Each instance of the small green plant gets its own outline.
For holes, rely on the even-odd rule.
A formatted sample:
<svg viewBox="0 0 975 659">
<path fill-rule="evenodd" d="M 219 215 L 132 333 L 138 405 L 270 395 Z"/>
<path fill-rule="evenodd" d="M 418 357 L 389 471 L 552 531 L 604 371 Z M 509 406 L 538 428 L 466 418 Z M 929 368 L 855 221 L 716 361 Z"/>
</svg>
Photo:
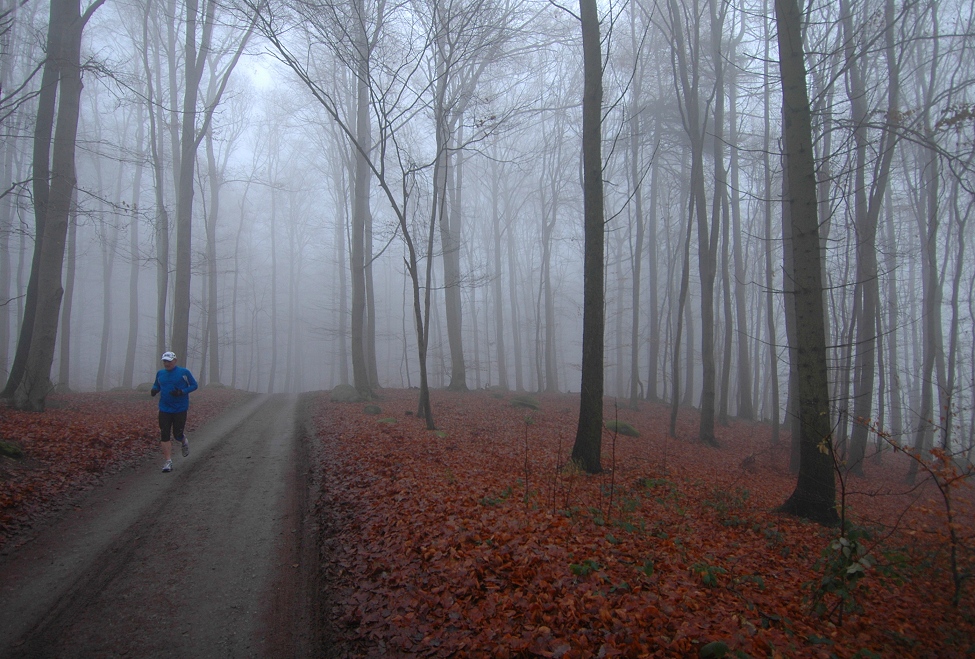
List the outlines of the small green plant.
<svg viewBox="0 0 975 659">
<path fill-rule="evenodd" d="M 746 575 L 739 578 L 734 581 L 737 583 L 751 583 L 755 584 L 760 591 L 765 590 L 765 585 L 764 580 L 761 576 L 757 574 L 751 575 Z"/>
<path fill-rule="evenodd" d="M 644 562 L 642 567 L 638 568 L 638 571 L 648 578 L 652 576 L 654 572 L 655 566 L 653 559 L 649 559 Z"/>
<path fill-rule="evenodd" d="M 381 423 L 391 424 L 395 424 L 396 423 L 396 419 L 392 417 L 387 417 L 377 420 Z"/>
<path fill-rule="evenodd" d="M 507 486 L 498 496 L 486 496 L 481 498 L 479 502 L 482 505 L 492 507 L 500 504 L 507 500 L 511 495 L 513 490 L 511 486 Z"/>
<path fill-rule="evenodd" d="M 728 572 L 719 566 L 713 566 L 703 562 L 699 562 L 691 565 L 691 570 L 701 578 L 703 584 L 707 587 L 715 587 L 719 585 L 718 575 Z"/>
<path fill-rule="evenodd" d="M 363 412 L 368 415 L 377 415 L 381 413 L 381 408 L 376 405 L 371 404 L 367 405 L 363 408 Z"/>
<path fill-rule="evenodd" d="M 636 437 L 640 436 L 639 432 L 631 425 L 625 422 L 614 419 L 605 422 L 605 427 L 612 432 L 627 436 Z"/>
<path fill-rule="evenodd" d="M 711 498 L 707 499 L 703 502 L 705 506 L 712 507 L 721 515 L 727 514 L 730 510 L 741 510 L 745 508 L 750 494 L 748 490 L 737 486 L 732 492 L 715 486 L 711 493 Z"/>
<path fill-rule="evenodd" d="M 818 616 L 831 619 L 835 616 L 837 625 L 841 627 L 845 611 L 857 612 L 863 610 L 857 598 L 857 591 L 875 561 L 869 554 L 863 541 L 869 539 L 869 533 L 864 529 L 851 525 L 841 536 L 832 541 L 824 551 L 816 567 L 823 572 L 818 584 L 813 585 L 812 599 L 812 609 Z"/>
<path fill-rule="evenodd" d="M 585 559 L 579 564 L 574 563 L 570 564 L 570 571 L 576 576 L 588 576 L 594 572 L 600 570 L 602 566 L 596 561 L 592 559 Z"/>
<path fill-rule="evenodd" d="M 774 527 L 764 529 L 763 534 L 769 547 L 773 547 L 778 545 L 784 543 L 786 539 L 784 534 Z"/>
<path fill-rule="evenodd" d="M 645 531 L 645 525 L 643 520 L 639 520 L 635 523 L 627 519 L 618 519 L 613 522 L 616 527 L 628 533 L 643 532 Z"/>
<path fill-rule="evenodd" d="M 730 515 L 720 519 L 721 524 L 728 527 L 748 527 L 750 524 L 749 520 L 734 515 Z"/>
</svg>

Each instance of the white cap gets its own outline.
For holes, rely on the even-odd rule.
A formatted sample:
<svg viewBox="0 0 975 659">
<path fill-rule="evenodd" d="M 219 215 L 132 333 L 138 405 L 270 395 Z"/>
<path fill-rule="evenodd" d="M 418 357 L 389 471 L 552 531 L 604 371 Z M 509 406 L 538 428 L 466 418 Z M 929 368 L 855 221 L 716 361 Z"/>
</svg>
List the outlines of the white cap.
<svg viewBox="0 0 975 659">
<path fill-rule="evenodd" d="M 162 353 L 161 360 L 164 361 L 175 361 L 176 357 L 175 353 L 170 351 Z"/>
</svg>

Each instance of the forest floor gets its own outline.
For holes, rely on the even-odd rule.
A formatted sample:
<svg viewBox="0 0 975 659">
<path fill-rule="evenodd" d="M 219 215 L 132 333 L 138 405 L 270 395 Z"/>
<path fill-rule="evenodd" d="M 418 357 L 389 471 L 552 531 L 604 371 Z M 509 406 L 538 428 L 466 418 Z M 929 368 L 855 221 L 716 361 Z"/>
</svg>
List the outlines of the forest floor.
<svg viewBox="0 0 975 659">
<path fill-rule="evenodd" d="M 909 456 L 889 451 L 867 461 L 864 476 L 843 478 L 847 518 L 856 525 L 842 545 L 837 531 L 773 512 L 794 490 L 787 440 L 772 446 L 769 425 L 734 421 L 716 431 L 720 449 L 696 442 L 698 416 L 694 410 L 681 410 L 675 439 L 668 437 L 669 407 L 641 402 L 638 412 L 606 400 L 605 419 L 624 421 L 640 432 L 638 438 L 604 431 L 601 475 L 587 476 L 566 467 L 575 435 L 579 396 L 542 395 L 527 399 L 497 392 L 432 393 L 436 432 L 415 417 L 416 391 L 383 391 L 370 416 L 364 405 L 321 403 L 317 416 L 322 449 L 325 583 L 329 584 L 332 656 L 751 657 L 975 657 L 975 582 L 963 580 L 959 605 L 954 605 L 949 528 L 939 487 L 923 469 L 914 485 L 905 485 Z M 953 504 L 956 570 L 959 575 L 975 574 L 975 479 L 957 479 L 948 490 Z M 934 461 L 940 479 L 950 477 L 953 469 Z"/>
<path fill-rule="evenodd" d="M 568 467 L 578 411 L 578 396 L 432 391 L 436 432 L 414 416 L 417 391 L 383 390 L 374 405 L 329 402 L 323 393 L 283 405 L 231 390 L 205 389 L 194 395 L 189 429 L 195 452 L 170 475 L 158 474 L 154 403 L 142 392 L 56 396 L 46 414 L 22 414 L 0 407 L 0 437 L 24 448 L 25 460 L 0 459 L 0 594 L 8 603 L 14 567 L 32 552 L 53 565 L 63 524 L 129 526 L 102 551 L 111 567 L 91 577 L 67 575 L 98 595 L 60 605 L 35 629 L 60 632 L 0 640 L 0 657 L 50 649 L 60 656 L 80 656 L 103 643 L 110 653 L 139 652 L 132 630 L 162 626 L 153 638 L 191 649 L 200 642 L 244 656 L 271 656 L 275 648 L 317 647 L 319 632 L 325 656 L 967 657 L 975 655 L 975 555 L 975 493 L 971 479 L 957 479 L 947 487 L 954 523 L 949 526 L 941 486 L 957 473 L 952 465 L 934 460 L 912 485 L 904 484 L 910 457 L 889 451 L 867 461 L 863 477 L 846 476 L 838 485 L 853 530 L 841 539 L 838 532 L 774 512 L 794 488 L 786 440 L 772 446 L 768 425 L 735 421 L 717 428 L 718 449 L 697 443 L 697 412 L 681 410 L 676 439 L 668 438 L 669 408 L 645 402 L 635 411 L 607 400 L 606 419 L 628 422 L 640 436 L 603 432 L 602 474 L 590 477 Z M 123 600 L 127 605 L 160 589 L 162 606 L 100 635 L 89 630 Z M 239 560 L 257 583 L 243 584 L 218 570 Z M 168 556 L 169 579 L 153 583 L 154 548 Z M 143 523 L 113 522 L 108 517 L 144 499 L 149 503 L 131 518 Z M 177 519 L 157 531 L 139 530 L 154 511 Z M 246 621 L 243 612 L 265 616 L 271 602 L 275 632 Z M 241 621 L 220 631 L 211 629 L 225 613 Z M 269 427 L 289 427 L 280 441 L 267 442 Z M 142 565 L 123 579 L 120 561 Z M 241 544 L 248 555 L 227 560 L 226 553 Z M 177 485 L 153 485 L 162 476 L 182 478 Z M 69 624 L 63 609 L 75 607 L 79 618 Z M 213 588 L 237 587 L 219 598 Z"/>
</svg>

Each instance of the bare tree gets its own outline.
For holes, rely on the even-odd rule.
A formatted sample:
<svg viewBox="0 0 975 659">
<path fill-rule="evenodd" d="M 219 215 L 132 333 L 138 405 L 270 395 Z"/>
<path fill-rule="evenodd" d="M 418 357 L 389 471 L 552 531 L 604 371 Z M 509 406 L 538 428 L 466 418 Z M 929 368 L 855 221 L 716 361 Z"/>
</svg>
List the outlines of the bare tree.
<svg viewBox="0 0 975 659">
<path fill-rule="evenodd" d="M 599 18 L 595 0 L 580 0 L 580 19 L 582 30 L 584 82 L 583 99 L 583 138 L 582 142 L 585 239 L 582 372 L 579 419 L 571 458 L 590 474 L 601 472 L 601 443 L 603 426 L 604 340 L 605 312 L 604 303 L 604 211 L 601 144 L 602 122 L 602 60 Z"/>
<path fill-rule="evenodd" d="M 822 259 L 817 208 L 810 107 L 806 83 L 805 50 L 802 40 L 802 14 L 796 0 L 775 0 L 775 17 L 778 33 L 779 61 L 782 83 L 785 152 L 788 175 L 787 199 L 791 234 L 786 249 L 792 252 L 792 268 L 785 271 L 794 286 L 788 303 L 794 307 L 796 320 L 795 370 L 798 384 L 798 415 L 800 423 L 800 463 L 797 487 L 780 510 L 824 524 L 837 524 L 829 407 L 822 274 Z"/>
<path fill-rule="evenodd" d="M 723 165 L 716 164 L 716 201 L 709 223 L 705 199 L 704 154 L 707 117 L 704 111 L 706 101 L 701 92 L 703 38 L 701 34 L 702 10 L 696 1 L 688 7 L 679 5 L 675 0 L 667 0 L 667 11 L 669 34 L 674 40 L 673 56 L 675 85 L 681 105 L 681 112 L 691 149 L 691 199 L 688 210 L 696 218 L 699 271 L 701 291 L 701 354 L 703 369 L 699 434 L 699 441 L 715 446 L 714 428 L 716 372 L 714 350 L 714 287 L 720 219 L 720 197 L 723 193 Z M 716 64 L 718 72 L 722 68 Z"/>
<path fill-rule="evenodd" d="M 60 306 L 63 292 L 61 279 L 70 205 L 76 182 L 75 155 L 82 86 L 81 75 L 81 40 L 84 26 L 105 0 L 95 0 L 82 14 L 77 0 L 52 0 L 48 33 L 48 57 L 45 67 L 35 131 L 34 170 L 36 191 L 35 195 L 36 245 L 31 277 L 35 287 L 28 291 L 28 305 L 33 307 L 31 322 L 25 321 L 17 356 L 24 355 L 21 369 L 12 368 L 4 394 L 11 392 L 18 408 L 41 411 L 51 387 L 50 376 L 57 334 Z M 55 124 L 55 94 L 56 98 L 56 129 Z"/>
<path fill-rule="evenodd" d="M 175 283 L 171 348 L 185 360 L 188 351 L 190 301 L 192 228 L 195 166 L 198 148 L 205 136 L 232 73 L 253 31 L 257 18 L 256 11 L 242 32 L 236 45 L 228 48 L 233 54 L 228 62 L 217 76 L 220 82 L 202 112 L 198 106 L 201 79 L 211 50 L 218 0 L 203 0 L 202 8 L 199 0 L 185 0 L 184 65 L 185 71 L 180 128 L 180 154 L 177 180 L 176 245 Z"/>
</svg>

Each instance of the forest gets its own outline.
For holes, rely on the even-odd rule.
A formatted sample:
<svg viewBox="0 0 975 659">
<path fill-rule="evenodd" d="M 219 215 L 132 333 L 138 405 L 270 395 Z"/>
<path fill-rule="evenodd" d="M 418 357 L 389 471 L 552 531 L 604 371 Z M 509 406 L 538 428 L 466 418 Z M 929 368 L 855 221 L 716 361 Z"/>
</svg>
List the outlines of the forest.
<svg viewBox="0 0 975 659">
<path fill-rule="evenodd" d="M 715 478 L 712 461 L 747 471 L 776 467 L 774 500 L 761 503 L 841 531 L 832 568 L 846 575 L 828 594 L 841 623 L 853 583 L 871 567 L 846 516 L 848 486 L 874 458 L 903 485 L 923 480 L 942 524 L 932 545 L 949 583 L 954 617 L 970 576 L 970 477 L 975 471 L 975 222 L 975 4 L 959 0 L 580 0 L 578 5 L 547 0 L 0 0 L 0 377 L 4 428 L 44 426 L 49 399 L 91 392 L 124 396 L 150 385 L 162 352 L 172 350 L 205 389 L 265 393 L 344 392 L 359 403 L 411 400 L 427 431 L 477 438 L 457 425 L 467 394 L 469 421 L 507 414 L 495 461 L 524 459 L 524 481 L 484 485 L 508 494 L 461 502 L 481 513 L 520 495 L 528 525 L 538 525 L 547 486 L 527 483 L 554 455 L 599 478 L 574 490 L 604 522 L 626 523 L 622 501 L 604 503 L 607 478 L 628 475 L 633 500 L 657 500 L 682 525 L 684 496 L 717 510 L 719 525 L 752 527 L 761 552 L 780 544 L 774 521 L 751 519 L 737 480 L 708 491 L 693 479 L 695 464 Z M 434 471 L 453 459 L 431 446 L 390 463 L 367 441 L 345 446 L 328 422 L 318 420 L 345 478 L 353 462 L 386 475 L 435 454 Z M 645 446 L 617 465 L 615 444 L 626 414 L 653 428 L 652 461 L 670 481 L 630 472 Z M 542 455 L 527 448 L 534 416 L 520 420 L 492 406 L 530 393 L 558 411 Z M 555 469 L 545 533 L 574 533 L 573 474 Z M 716 585 L 726 570 L 671 543 L 667 561 L 695 574 L 695 587 Z M 425 485 L 423 491 L 445 506 L 462 467 Z M 347 408 L 327 407 L 346 437 L 363 438 Z M 594 558 L 573 567 L 575 578 L 607 573 Z M 671 630 L 666 642 L 690 652 L 692 634 Z M 371 438 L 380 447 L 403 437 L 381 425 Z M 769 617 L 780 648 L 796 630 Z M 362 499 L 362 515 L 385 515 L 382 505 Z M 364 601 L 350 615 L 366 626 L 371 604 Z M 661 588 L 651 561 L 640 584 Z M 653 643 L 619 634 L 612 647 Z M 561 656 L 557 637 L 536 652 Z M 606 629 L 618 630 L 617 612 L 606 608 Z M 510 431 L 524 421 L 524 450 Z M 867 629 L 863 647 L 885 648 Z M 954 651 L 971 645 L 942 639 Z"/>
<path fill-rule="evenodd" d="M 148 381 L 161 351 L 173 349 L 202 382 L 266 392 L 315 390 L 351 382 L 362 394 L 381 387 L 498 388 L 522 391 L 579 391 L 583 365 L 584 253 L 582 134 L 582 33 L 576 8 L 529 0 L 460 2 L 91 2 L 6 0 L 2 8 L 0 265 L 0 368 L 7 396 L 38 407 L 53 388 L 101 391 Z M 703 409 L 721 424 L 731 416 L 785 425 L 794 415 L 797 331 L 787 298 L 793 286 L 781 82 L 775 14 L 770 2 L 634 1 L 597 5 L 601 81 L 602 283 L 604 393 L 620 401 L 664 401 Z M 973 327 L 975 272 L 969 254 L 973 187 L 972 4 L 865 0 L 804 4 L 800 21 L 808 91 L 831 425 L 837 447 L 861 460 L 871 426 L 901 443 L 970 457 L 975 438 Z"/>
</svg>

